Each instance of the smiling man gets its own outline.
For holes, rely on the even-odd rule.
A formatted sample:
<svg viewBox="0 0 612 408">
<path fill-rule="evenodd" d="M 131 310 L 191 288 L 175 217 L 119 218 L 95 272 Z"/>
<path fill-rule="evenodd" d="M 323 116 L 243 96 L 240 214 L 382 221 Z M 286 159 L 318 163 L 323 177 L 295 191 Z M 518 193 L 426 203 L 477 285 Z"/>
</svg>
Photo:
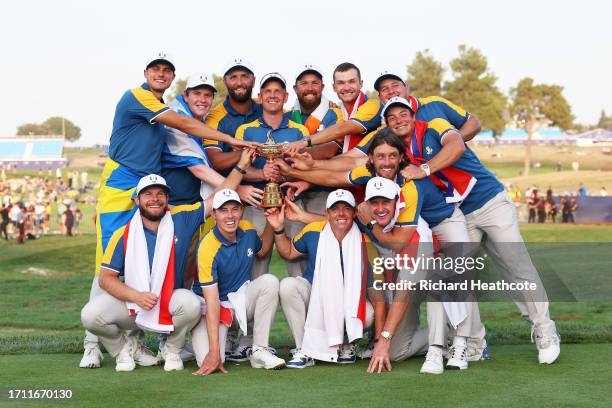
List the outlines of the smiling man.
<svg viewBox="0 0 612 408">
<path fill-rule="evenodd" d="M 109 157 L 103 169 L 96 209 L 96 218 L 97 238 L 95 272 L 90 293 L 90 298 L 100 293 L 97 281 L 104 252 L 113 233 L 119 228 L 126 224 L 135 211 L 132 196 L 139 179 L 145 175 L 161 173 L 161 160 L 165 134 L 163 124 L 200 138 L 205 137 L 226 142 L 239 147 L 250 145 L 234 139 L 227 135 L 217 131 L 192 118 L 183 116 L 171 110 L 163 101 L 163 94 L 171 85 L 175 77 L 175 66 L 170 56 L 162 51 L 148 58 L 144 74 L 146 82 L 138 87 L 125 92 L 116 107 L 109 149 Z M 101 356 L 96 337 L 86 333 L 84 344 L 85 352 L 80 364 L 81 368 L 98 368 Z M 137 360 L 145 364 L 154 364 L 156 360 L 149 351 L 143 348 L 138 348 L 145 351 L 144 355 L 137 354 Z"/>
<path fill-rule="evenodd" d="M 275 369 L 284 367 L 285 361 L 272 354 L 268 349 L 269 334 L 273 323 L 278 303 L 279 280 L 273 274 L 265 274 L 253 280 L 251 270 L 256 258 L 265 258 L 272 248 L 272 229 L 268 225 L 260 237 L 250 222 L 241 220 L 244 210 L 242 203 L 234 190 L 225 189 L 216 193 L 213 202 L 213 217 L 217 224 L 201 241 L 198 251 L 198 279 L 193 289 L 204 305 L 204 316 L 194 329 L 192 335 L 194 349 L 199 368 L 196 374 L 201 375 L 210 374 L 218 370 L 224 372 L 225 348 L 227 332 L 232 323 L 253 338 L 254 343 L 248 356 L 253 368 Z"/>
<path fill-rule="evenodd" d="M 442 191 L 448 202 L 460 202 L 459 208 L 465 216 L 470 242 L 482 243 L 505 279 L 511 282 L 533 282 L 538 291 L 525 291 L 513 299 L 521 311 L 526 309 L 538 352 L 538 361 L 542 364 L 553 364 L 560 353 L 560 338 L 554 322 L 550 319 L 548 299 L 544 286 L 525 246 L 519 229 L 516 208 L 508 196 L 503 186 L 497 179 L 480 161 L 472 150 L 466 146 L 460 135 L 448 122 L 438 119 L 428 123 L 414 120 L 414 108 L 409 101 L 401 98 L 391 98 L 384 107 L 383 114 L 391 130 L 406 141 L 408 145 L 406 152 L 413 163 L 402 171 L 402 175 L 409 180 L 431 179 Z"/>
<path fill-rule="evenodd" d="M 353 64 L 346 62 L 337 66 L 333 73 L 333 88 L 341 103 L 341 109 L 343 117 L 343 121 L 320 131 L 309 140 L 292 143 L 289 148 L 291 152 L 295 153 L 306 148 L 329 142 L 336 141 L 342 145 L 342 152 L 347 152 L 357 145 L 364 135 L 380 126 L 380 111 L 382 106 L 378 100 L 368 98 L 362 90 L 363 82 L 359 68 Z"/>
<path fill-rule="evenodd" d="M 284 278 L 281 283 L 281 303 L 295 342 L 296 350 L 286 366 L 300 369 L 314 365 L 314 359 L 345 364 L 353 363 L 356 359 L 355 342 L 362 337 L 364 329 L 372 325 L 373 310 L 380 305 L 384 306 L 382 299 L 371 297 L 373 281 L 370 260 L 378 254 L 365 235 L 360 232 L 354 221 L 356 202 L 350 191 L 339 189 L 329 193 L 326 202 L 325 220 L 310 223 L 292 240 L 285 233 L 285 208 L 268 210 L 266 214 L 270 224 L 274 229 L 274 237 L 278 252 L 285 260 L 295 260 L 307 256 L 308 264 L 303 276 Z M 369 300 L 366 300 L 366 287 Z"/>
</svg>

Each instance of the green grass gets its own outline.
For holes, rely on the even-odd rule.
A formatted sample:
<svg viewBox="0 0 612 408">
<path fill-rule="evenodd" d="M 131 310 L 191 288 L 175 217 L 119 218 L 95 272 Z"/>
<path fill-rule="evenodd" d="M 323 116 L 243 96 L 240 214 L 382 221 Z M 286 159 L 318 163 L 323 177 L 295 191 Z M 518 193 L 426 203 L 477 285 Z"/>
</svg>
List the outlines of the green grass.
<svg viewBox="0 0 612 408">
<path fill-rule="evenodd" d="M 492 360 L 470 364 L 468 371 L 448 371 L 438 376 L 425 376 L 418 373 L 423 358 L 415 358 L 395 365 L 392 373 L 366 374 L 367 362 L 363 361 L 349 366 L 322 364 L 303 370 L 282 370 L 273 372 L 252 369 L 248 364 L 228 365 L 228 375 L 216 374 L 206 377 L 192 376 L 196 364 L 190 362 L 182 372 L 165 373 L 160 367 L 137 368 L 133 373 L 114 373 L 114 364 L 106 357 L 102 369 L 88 370 L 74 368 L 79 356 L 68 354 L 45 356 L 42 364 L 40 355 L 0 356 L 0 382 L 6 388 L 71 388 L 75 399 L 56 404 L 63 406 L 150 406 L 168 407 L 204 405 L 209 406 L 293 406 L 297 407 L 328 406 L 380 406 L 388 407 L 425 406 L 490 407 L 502 404 L 506 407 L 543 406 L 566 407 L 584 406 L 605 407 L 610 405 L 609 382 L 609 367 L 612 362 L 612 344 L 594 344 L 590 345 L 565 345 L 560 359 L 552 366 L 538 366 L 534 347 L 530 345 L 492 347 Z M 15 407 L 44 406 L 44 403 L 13 403 Z"/>
</svg>

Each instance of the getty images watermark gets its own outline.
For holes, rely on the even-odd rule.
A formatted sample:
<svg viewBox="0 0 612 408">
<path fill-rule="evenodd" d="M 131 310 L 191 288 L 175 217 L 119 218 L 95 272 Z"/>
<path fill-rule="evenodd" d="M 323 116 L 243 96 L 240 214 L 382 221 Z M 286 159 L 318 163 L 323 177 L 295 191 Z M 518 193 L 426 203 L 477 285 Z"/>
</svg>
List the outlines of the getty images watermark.
<svg viewBox="0 0 612 408">
<path fill-rule="evenodd" d="M 509 282 L 504 280 L 488 281 L 473 278 L 473 275 L 486 269 L 486 257 L 446 257 L 428 256 L 424 254 L 415 257 L 407 254 L 397 254 L 393 257 L 377 257 L 373 259 L 372 271 L 376 275 L 384 274 L 388 270 L 400 271 L 397 279 L 393 283 L 378 279 L 373 280 L 373 289 L 378 290 L 437 291 L 447 291 L 451 292 L 460 291 L 506 291 L 510 292 L 523 291 L 538 291 L 538 286 L 535 282 L 524 280 L 526 281 Z M 461 275 L 469 271 L 465 276 Z"/>
</svg>

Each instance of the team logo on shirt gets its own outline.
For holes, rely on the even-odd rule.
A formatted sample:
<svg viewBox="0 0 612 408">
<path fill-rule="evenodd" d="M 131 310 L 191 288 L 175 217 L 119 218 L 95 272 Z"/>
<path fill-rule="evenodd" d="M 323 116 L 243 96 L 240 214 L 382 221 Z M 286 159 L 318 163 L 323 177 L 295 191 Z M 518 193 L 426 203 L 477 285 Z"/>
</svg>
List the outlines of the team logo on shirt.
<svg viewBox="0 0 612 408">
<path fill-rule="evenodd" d="M 430 146 L 426 146 L 425 149 L 425 151 L 427 155 L 431 155 L 433 152 L 433 150 Z"/>
<path fill-rule="evenodd" d="M 252 248 L 248 248 L 247 253 L 247 257 L 252 257 L 253 253 L 254 253 Z"/>
</svg>

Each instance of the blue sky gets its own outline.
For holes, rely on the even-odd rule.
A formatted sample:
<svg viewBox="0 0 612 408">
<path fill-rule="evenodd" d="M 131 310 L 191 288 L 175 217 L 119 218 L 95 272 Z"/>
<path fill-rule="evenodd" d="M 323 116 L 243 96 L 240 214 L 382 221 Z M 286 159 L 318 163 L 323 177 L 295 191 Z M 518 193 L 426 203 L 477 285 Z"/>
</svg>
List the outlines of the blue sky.
<svg viewBox="0 0 612 408">
<path fill-rule="evenodd" d="M 478 48 L 488 57 L 490 68 L 498 77 L 498 85 L 505 93 L 523 77 L 531 76 L 538 82 L 561 84 L 579 123 L 596 123 L 602 109 L 612 114 L 612 30 L 609 26 L 612 2 L 585 0 L 579 2 L 561 1 L 515 0 L 511 2 L 479 1 L 360 1 L 340 2 L 317 0 L 306 2 L 272 1 L 226 1 L 217 3 L 201 1 L 101 1 L 96 3 L 79 1 L 24 1 L 4 3 L 0 31 L 1 71 L 6 80 L 1 107 L 0 136 L 13 136 L 18 125 L 27 122 L 40 122 L 50 116 L 63 115 L 81 127 L 83 134 L 80 144 L 107 143 L 110 136 L 115 105 L 124 90 L 140 85 L 146 57 L 159 49 L 169 52 L 176 60 L 178 78 L 200 71 L 219 73 L 227 60 L 240 55 L 252 62 L 259 77 L 269 71 L 280 71 L 291 81 L 297 65 L 304 62 L 316 63 L 326 72 L 327 96 L 332 98 L 330 73 L 339 62 L 355 62 L 362 70 L 366 88 L 370 89 L 378 71 L 391 68 L 403 73 L 417 51 L 428 48 L 435 58 L 446 64 L 457 55 L 457 46 L 462 43 Z"/>
</svg>

